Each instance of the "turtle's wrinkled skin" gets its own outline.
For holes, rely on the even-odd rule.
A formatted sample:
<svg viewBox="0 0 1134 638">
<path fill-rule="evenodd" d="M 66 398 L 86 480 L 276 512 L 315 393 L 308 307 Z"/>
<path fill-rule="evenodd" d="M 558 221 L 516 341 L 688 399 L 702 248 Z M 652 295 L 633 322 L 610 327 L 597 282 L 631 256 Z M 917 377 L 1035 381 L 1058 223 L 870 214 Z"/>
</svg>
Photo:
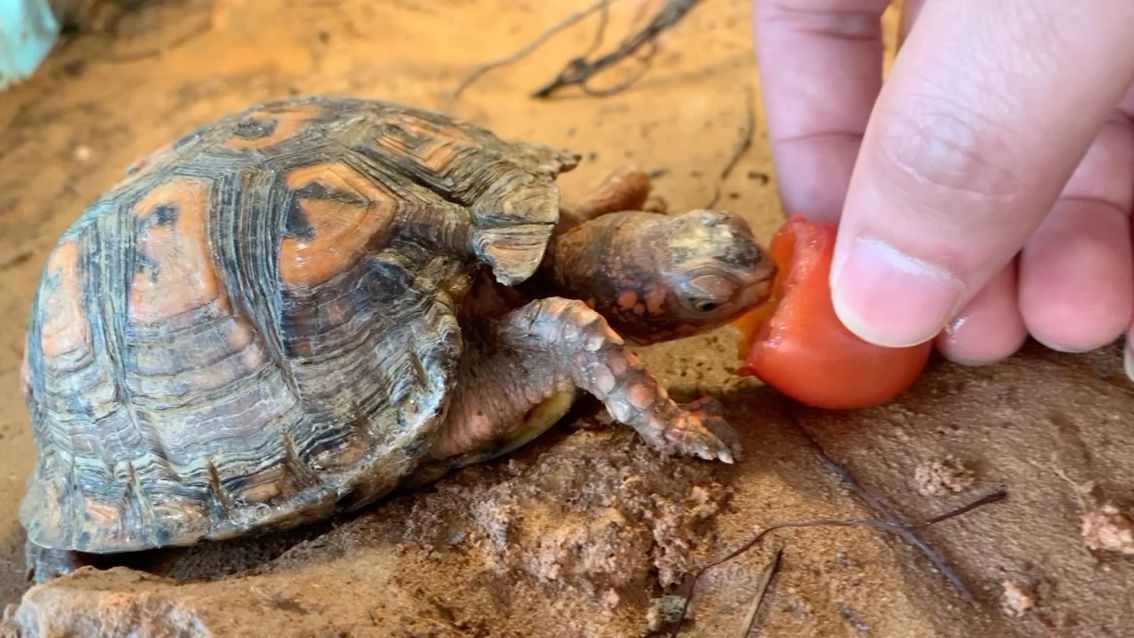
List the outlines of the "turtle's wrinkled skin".
<svg viewBox="0 0 1134 638">
<path fill-rule="evenodd" d="M 616 174 L 574 210 L 561 209 L 555 177 L 576 165 L 578 155 L 541 145 L 503 140 L 484 129 L 410 106 L 350 98 L 306 97 L 263 103 L 208 124 L 133 165 L 126 179 L 95 201 L 63 234 L 47 260 L 32 309 L 22 378 L 38 453 L 19 514 L 28 534 L 29 565 L 38 581 L 75 568 L 83 553 L 108 554 L 190 544 L 291 527 L 364 505 L 396 489 L 427 482 L 454 468 L 501 455 L 529 441 L 564 415 L 579 390 L 595 395 L 614 417 L 664 452 L 730 461 L 737 450 L 733 433 L 710 400 L 679 407 L 626 347 L 622 337 L 646 343 L 720 325 L 767 297 L 775 269 L 744 223 L 728 213 L 700 211 L 674 216 L 642 211 L 649 179 L 633 170 Z"/>
</svg>

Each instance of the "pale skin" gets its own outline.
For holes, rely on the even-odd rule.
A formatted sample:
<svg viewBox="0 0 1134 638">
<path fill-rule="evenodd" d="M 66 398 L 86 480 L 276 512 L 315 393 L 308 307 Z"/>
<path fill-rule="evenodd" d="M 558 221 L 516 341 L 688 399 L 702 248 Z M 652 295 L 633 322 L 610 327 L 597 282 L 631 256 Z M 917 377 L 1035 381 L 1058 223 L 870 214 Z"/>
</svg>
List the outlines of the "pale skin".
<svg viewBox="0 0 1134 638">
<path fill-rule="evenodd" d="M 778 184 L 785 209 L 840 222 L 831 278 L 836 311 L 847 328 L 875 344 L 899 346 L 935 339 L 940 352 L 956 362 L 975 365 L 995 362 L 1013 354 L 1029 335 L 1054 350 L 1080 353 L 1103 346 L 1127 333 L 1126 371 L 1134 380 L 1134 273 L 1130 217 L 1134 201 L 1134 6 L 1126 0 L 1075 2 L 956 0 L 908 0 L 903 3 L 899 52 L 883 84 L 881 16 L 889 0 L 755 0 L 754 11 L 755 44 Z"/>
</svg>

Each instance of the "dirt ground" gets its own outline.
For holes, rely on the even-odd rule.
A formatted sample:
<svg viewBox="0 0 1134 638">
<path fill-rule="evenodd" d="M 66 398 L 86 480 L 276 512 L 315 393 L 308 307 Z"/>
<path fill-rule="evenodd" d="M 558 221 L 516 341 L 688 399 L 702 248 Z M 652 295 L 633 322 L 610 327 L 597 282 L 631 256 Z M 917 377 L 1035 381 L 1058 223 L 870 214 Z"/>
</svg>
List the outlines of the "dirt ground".
<svg viewBox="0 0 1134 638">
<path fill-rule="evenodd" d="M 758 528 L 793 519 L 874 517 L 791 424 L 801 423 L 875 495 L 913 523 L 1002 488 L 1008 499 L 919 531 L 975 594 L 975 607 L 964 601 L 922 553 L 898 537 L 864 526 L 785 529 L 699 580 L 685 636 L 743 636 L 763 572 L 778 548 L 783 558 L 755 622 L 761 636 L 1134 636 L 1134 541 L 1121 535 L 1134 499 L 1134 387 L 1124 378 L 1118 346 L 1083 356 L 1058 355 L 1032 345 L 1004 364 L 972 370 L 935 360 L 916 386 L 890 405 L 849 414 L 801 409 L 754 381 L 732 377 L 735 333 L 724 330 L 641 351 L 677 398 L 717 395 L 743 439 L 745 458 L 734 467 L 660 458 L 624 429 L 599 426 L 583 404 L 561 427 L 507 460 L 467 469 L 429 489 L 390 500 L 354 516 L 278 536 L 148 556 L 142 565 L 161 577 L 126 569 L 86 570 L 28 593 L 0 632 L 91 635 L 94 626 L 117 636 L 135 622 L 160 635 L 331 636 L 637 636 L 664 625 L 688 572 L 736 547 Z M 131 14 L 103 16 L 98 31 L 68 36 L 35 77 L 0 94 L 0 309 L 9 319 L 0 329 L 0 609 L 24 596 L 23 533 L 13 515 L 34 455 L 17 381 L 32 286 L 50 246 L 86 203 L 120 177 L 130 161 L 199 124 L 259 99 L 321 91 L 385 98 L 445 109 L 511 136 L 568 146 L 584 154 L 583 166 L 561 179 L 567 194 L 578 194 L 609 170 L 627 161 L 661 173 L 656 188 L 675 211 L 704 205 L 720 187 L 721 205 L 744 213 L 766 239 L 781 220 L 759 110 L 753 143 L 725 181 L 718 177 L 745 132 L 749 92 L 758 97 L 749 26 L 749 2 L 705 0 L 665 36 L 641 81 L 609 97 L 569 92 L 557 100 L 533 100 L 527 95 L 593 43 L 600 19 L 594 15 L 549 40 L 529 56 L 485 75 L 449 108 L 448 95 L 475 65 L 511 52 L 587 2 L 510 2 L 483 0 L 186 0 L 153 3 Z M 624 0 L 610 6 L 604 46 L 610 47 L 659 2 Z M 597 79 L 595 88 L 612 85 L 639 68 L 631 62 Z"/>
</svg>

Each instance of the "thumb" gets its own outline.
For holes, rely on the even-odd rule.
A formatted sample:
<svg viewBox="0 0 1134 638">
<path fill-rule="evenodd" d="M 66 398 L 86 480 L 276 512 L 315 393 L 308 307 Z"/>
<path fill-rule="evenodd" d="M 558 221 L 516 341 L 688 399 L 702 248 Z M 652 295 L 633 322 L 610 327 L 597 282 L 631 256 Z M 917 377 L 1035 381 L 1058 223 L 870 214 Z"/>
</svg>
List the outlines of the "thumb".
<svg viewBox="0 0 1134 638">
<path fill-rule="evenodd" d="M 959 309 L 1009 263 L 1041 221 L 1134 76 L 1134 4 L 1126 0 L 1101 0 L 1092 3 L 990 2 L 983 0 L 928 0 L 896 60 L 872 114 L 850 185 L 840 224 L 831 277 L 834 306 L 843 323 L 862 338 L 883 345 L 902 346 L 933 338 Z"/>
</svg>

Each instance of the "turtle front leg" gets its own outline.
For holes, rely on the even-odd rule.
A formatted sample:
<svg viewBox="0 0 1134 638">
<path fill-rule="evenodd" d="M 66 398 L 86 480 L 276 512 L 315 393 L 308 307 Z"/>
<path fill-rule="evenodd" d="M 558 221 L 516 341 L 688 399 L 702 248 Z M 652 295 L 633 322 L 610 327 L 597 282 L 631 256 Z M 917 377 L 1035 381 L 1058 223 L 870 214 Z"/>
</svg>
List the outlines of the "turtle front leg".
<svg viewBox="0 0 1134 638">
<path fill-rule="evenodd" d="M 74 571 L 91 563 L 83 559 L 83 554 L 75 551 L 45 548 L 27 540 L 25 547 L 25 560 L 28 579 L 36 583 L 40 583 Z"/>
<path fill-rule="evenodd" d="M 600 315 L 580 301 L 553 297 L 532 302 L 501 317 L 480 341 L 470 344 L 447 418 L 430 453 L 430 460 L 449 467 L 463 466 L 511 451 L 542 433 L 566 414 L 578 389 L 590 393 L 603 402 L 613 419 L 634 428 L 650 446 L 667 453 L 731 462 L 740 451 L 735 433 L 719 415 L 719 404 L 701 399 L 687 407 L 679 407 Z"/>
<path fill-rule="evenodd" d="M 652 188 L 651 179 L 647 173 L 634 168 L 625 167 L 614 171 L 595 187 L 585 199 L 575 205 L 566 207 L 561 211 L 560 222 L 558 230 L 562 232 L 603 215 L 616 212 L 646 210 Z M 664 206 L 659 203 L 653 207 Z"/>
</svg>

